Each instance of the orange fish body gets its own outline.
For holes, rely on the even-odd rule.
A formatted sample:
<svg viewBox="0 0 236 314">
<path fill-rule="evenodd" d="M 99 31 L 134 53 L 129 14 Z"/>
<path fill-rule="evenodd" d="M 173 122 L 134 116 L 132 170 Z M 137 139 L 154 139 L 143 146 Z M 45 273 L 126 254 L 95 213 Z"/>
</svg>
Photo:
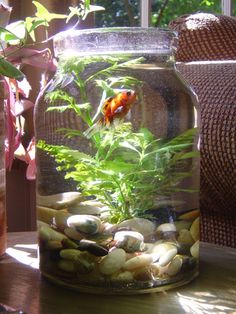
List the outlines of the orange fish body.
<svg viewBox="0 0 236 314">
<path fill-rule="evenodd" d="M 135 101 L 136 99 L 136 95 L 135 91 L 130 90 L 126 91 L 119 92 L 119 93 L 105 100 L 101 111 L 103 115 L 103 117 L 99 120 L 90 128 L 84 132 L 85 137 L 90 137 L 94 134 L 98 132 L 100 130 L 105 127 L 109 127 L 114 121 L 115 120 L 122 120 L 128 113 L 131 107 Z"/>
<path fill-rule="evenodd" d="M 105 100 L 105 101 L 102 108 L 102 112 L 104 116 L 102 119 L 103 124 L 107 125 L 108 126 L 116 119 L 122 119 L 126 116 L 135 100 L 136 100 L 136 93 L 133 91 L 122 91 L 116 95 Z"/>
</svg>

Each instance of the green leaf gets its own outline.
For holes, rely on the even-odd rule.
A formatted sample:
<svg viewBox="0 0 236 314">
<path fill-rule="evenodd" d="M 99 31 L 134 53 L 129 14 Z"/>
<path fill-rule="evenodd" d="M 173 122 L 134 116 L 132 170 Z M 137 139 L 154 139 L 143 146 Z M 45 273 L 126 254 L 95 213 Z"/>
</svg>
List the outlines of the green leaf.
<svg viewBox="0 0 236 314">
<path fill-rule="evenodd" d="M 91 5 L 88 7 L 89 6 L 85 7 L 85 11 L 84 15 L 82 19 L 85 20 L 87 18 L 88 14 L 94 12 L 101 11 L 105 10 L 105 8 L 101 6 L 95 5 Z"/>
<path fill-rule="evenodd" d="M 120 143 L 120 147 L 127 148 L 136 152 L 139 154 L 140 154 L 139 150 L 128 142 L 126 141 Z"/>
<path fill-rule="evenodd" d="M 70 138 L 74 137 L 75 136 L 83 136 L 83 132 L 79 131 L 79 130 L 64 128 L 60 128 L 56 131 L 58 132 L 65 133 L 65 137 Z"/>
<path fill-rule="evenodd" d="M 2 27 L 0 27 L 0 38 L 1 40 L 6 42 L 9 43 L 12 41 L 19 40 L 19 38 L 17 36 L 7 29 Z"/>
<path fill-rule="evenodd" d="M 199 151 L 190 151 L 192 152 L 188 152 L 182 155 L 182 157 L 181 155 L 179 159 L 183 160 L 184 159 L 192 158 L 197 157 L 200 155 Z"/>
<path fill-rule="evenodd" d="M 46 112 L 54 111 L 58 111 L 62 113 L 63 112 L 68 109 L 68 105 L 63 105 L 65 106 L 51 106 L 46 109 Z"/>
<path fill-rule="evenodd" d="M 34 42 L 35 40 L 35 32 L 34 32 L 38 27 L 42 25 L 45 26 L 49 26 L 49 25 L 45 19 L 43 19 L 35 17 L 26 17 L 25 22 L 25 26 L 27 30 L 27 31 L 31 37 Z"/>
<path fill-rule="evenodd" d="M 54 19 L 66 19 L 67 17 L 67 15 L 61 14 L 50 13 L 42 4 L 37 1 L 32 1 L 32 3 L 36 6 L 37 12 L 36 10 L 35 16 L 45 21 L 49 22 Z"/>
<path fill-rule="evenodd" d="M 10 31 L 12 33 L 19 39 L 21 40 L 25 38 L 26 36 L 26 31 L 25 22 L 23 20 L 19 20 L 21 21 L 17 21 L 12 23 L 8 25 L 7 25 L 6 29 Z"/>
<path fill-rule="evenodd" d="M 194 136 L 197 134 L 198 130 L 197 128 L 192 128 L 182 133 L 165 144 L 163 145 L 164 147 L 169 146 L 173 146 L 178 145 L 182 143 L 193 143 Z"/>
<path fill-rule="evenodd" d="M 90 110 L 91 108 L 91 104 L 89 103 L 85 103 L 81 104 L 73 104 L 58 106 L 52 106 L 48 107 L 46 111 L 48 112 L 51 111 L 55 111 L 64 112 L 65 110 L 72 109 L 77 110 L 75 109 Z"/>
<path fill-rule="evenodd" d="M 122 161 L 120 161 L 115 159 L 111 161 L 105 161 L 102 165 L 103 167 L 108 169 L 114 172 L 119 173 L 125 173 L 129 171 L 133 171 L 136 166 L 136 165 Z"/>
<path fill-rule="evenodd" d="M 102 90 L 106 92 L 106 97 L 109 97 L 114 95 L 115 94 L 114 89 L 110 87 L 110 85 L 105 81 L 100 79 L 96 79 L 98 80 L 95 80 L 96 85 L 102 89 Z"/>
<path fill-rule="evenodd" d="M 63 153 L 65 156 L 68 155 L 72 157 L 77 160 L 80 160 L 93 163 L 94 164 L 96 163 L 95 159 L 91 157 L 91 156 L 79 151 L 70 149 L 65 147 L 64 148 L 62 147 L 60 152 L 63 156 Z"/>
<path fill-rule="evenodd" d="M 20 43 L 26 36 L 26 31 L 25 22 L 21 20 L 19 21 L 17 21 L 10 24 L 5 28 L 0 27 L 0 38 L 1 40 L 6 42 L 11 45 L 15 45 L 20 44 Z"/>
<path fill-rule="evenodd" d="M 91 110 L 92 108 L 90 103 L 88 102 L 86 103 L 79 104 L 75 104 L 72 106 L 76 109 L 85 110 Z"/>
<path fill-rule="evenodd" d="M 80 17 L 82 16 L 82 12 L 80 7 L 69 7 L 69 10 L 70 12 L 67 17 L 66 22 L 67 23 L 75 16 Z"/>
<path fill-rule="evenodd" d="M 92 1 L 88 0 L 84 0 L 84 5 L 85 9 L 89 10 L 90 8 L 90 2 Z"/>
<path fill-rule="evenodd" d="M 0 58 L 0 74 L 7 77 L 12 78 L 13 78 L 20 81 L 21 80 L 24 78 L 24 74 L 13 65 L 5 59 L 4 58 Z"/>
</svg>

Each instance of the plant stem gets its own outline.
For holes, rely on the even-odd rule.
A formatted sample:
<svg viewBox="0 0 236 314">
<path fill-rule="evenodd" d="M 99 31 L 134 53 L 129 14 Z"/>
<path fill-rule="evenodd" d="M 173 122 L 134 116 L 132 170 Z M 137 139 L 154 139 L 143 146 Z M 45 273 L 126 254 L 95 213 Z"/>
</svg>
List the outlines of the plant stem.
<svg viewBox="0 0 236 314">
<path fill-rule="evenodd" d="M 120 184 L 118 180 L 113 176 L 112 177 L 112 178 L 117 186 L 119 190 L 121 198 L 122 198 L 123 214 L 124 218 L 126 218 L 126 219 L 130 216 L 129 213 L 129 206 L 127 206 L 127 201 L 124 195 Z"/>
</svg>

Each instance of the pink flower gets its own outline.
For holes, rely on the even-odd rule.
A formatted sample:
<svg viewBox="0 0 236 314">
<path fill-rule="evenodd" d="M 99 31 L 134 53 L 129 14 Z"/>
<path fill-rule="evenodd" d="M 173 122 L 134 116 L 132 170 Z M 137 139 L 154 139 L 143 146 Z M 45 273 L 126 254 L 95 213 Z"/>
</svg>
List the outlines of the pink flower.
<svg viewBox="0 0 236 314">
<path fill-rule="evenodd" d="M 35 138 L 33 137 L 26 150 L 21 143 L 15 153 L 16 157 L 21 160 L 27 163 L 28 164 L 26 172 L 26 178 L 29 180 L 35 180 L 36 176 L 36 172 L 35 153 Z"/>
<path fill-rule="evenodd" d="M 35 180 L 36 176 L 36 171 L 35 154 L 35 138 L 33 137 L 26 150 L 25 161 L 28 165 L 26 173 L 26 178 L 29 180 Z"/>
<path fill-rule="evenodd" d="M 17 150 L 21 145 L 21 140 L 24 132 L 22 127 L 19 122 L 17 126 L 17 120 L 20 115 L 26 110 L 34 106 L 32 102 L 24 98 L 20 97 L 20 94 L 25 95 L 23 91 L 18 87 L 18 83 L 16 80 L 12 79 L 5 78 L 5 90 L 7 91 L 6 110 L 6 128 L 5 151 L 5 163 L 7 169 L 11 170 L 14 158 Z"/>
</svg>

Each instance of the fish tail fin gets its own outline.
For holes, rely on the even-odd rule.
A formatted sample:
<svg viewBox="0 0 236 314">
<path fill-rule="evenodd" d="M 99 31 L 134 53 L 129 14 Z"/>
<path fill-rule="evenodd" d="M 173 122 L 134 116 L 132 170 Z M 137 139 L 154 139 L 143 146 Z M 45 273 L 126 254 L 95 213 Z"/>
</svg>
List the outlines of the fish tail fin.
<svg viewBox="0 0 236 314">
<path fill-rule="evenodd" d="M 105 125 L 105 121 L 104 118 L 99 119 L 95 124 L 94 124 L 89 128 L 83 132 L 83 134 L 86 138 L 90 138 L 97 133 L 103 129 Z"/>
</svg>

